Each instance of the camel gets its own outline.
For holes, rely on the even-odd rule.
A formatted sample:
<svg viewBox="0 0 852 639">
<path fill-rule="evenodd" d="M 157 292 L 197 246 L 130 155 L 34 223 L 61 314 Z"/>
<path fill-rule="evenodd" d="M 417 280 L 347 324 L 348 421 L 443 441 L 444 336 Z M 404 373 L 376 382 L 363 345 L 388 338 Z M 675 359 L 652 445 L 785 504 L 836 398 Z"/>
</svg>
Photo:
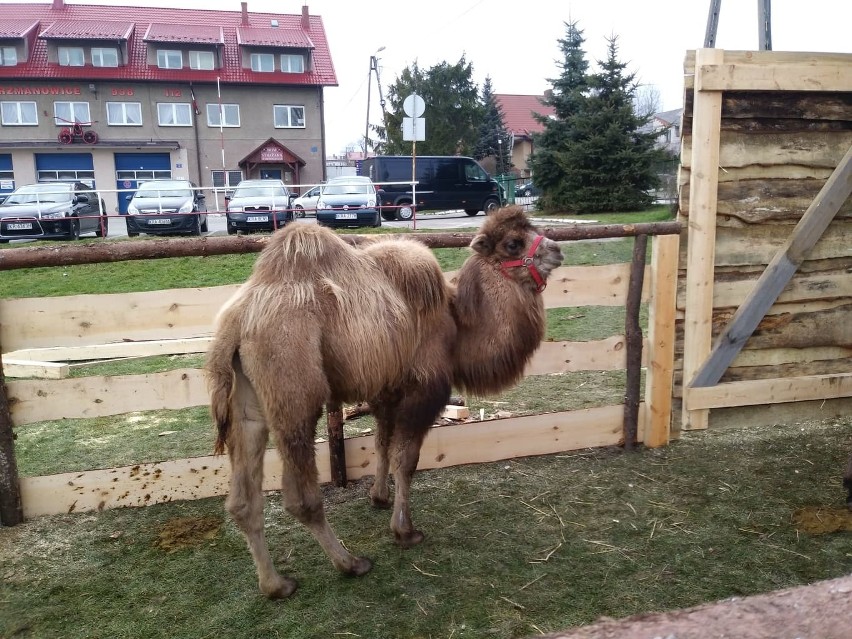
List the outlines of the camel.
<svg viewBox="0 0 852 639">
<path fill-rule="evenodd" d="M 282 495 L 286 510 L 307 527 L 340 572 L 360 577 L 372 568 L 371 560 L 353 555 L 340 543 L 325 516 L 315 460 L 315 430 L 326 403 L 368 401 L 375 416 L 376 476 L 369 493 L 373 507 L 391 507 L 388 474 L 393 473 L 395 489 L 390 527 L 398 545 L 406 549 L 425 539 L 412 523 L 408 494 L 423 440 L 448 401 L 452 387 L 479 395 L 496 393 L 520 381 L 528 361 L 545 335 L 545 315 L 541 294 L 549 274 L 563 262 L 558 244 L 540 234 L 519 207 L 507 207 L 490 215 L 470 245 L 472 253 L 459 271 L 456 287 L 448 285 L 431 249 L 413 239 L 387 238 L 352 247 L 332 231 L 317 225 L 291 224 L 275 232 L 259 256 L 251 275 L 219 312 L 205 367 L 209 375 L 212 417 L 217 430 L 214 453 L 229 452 L 232 474 L 226 508 L 245 538 L 256 567 L 260 591 L 271 599 L 288 597 L 297 587 L 296 580 L 278 574 L 270 557 L 263 530 L 262 465 L 270 430 L 283 463 Z"/>
</svg>

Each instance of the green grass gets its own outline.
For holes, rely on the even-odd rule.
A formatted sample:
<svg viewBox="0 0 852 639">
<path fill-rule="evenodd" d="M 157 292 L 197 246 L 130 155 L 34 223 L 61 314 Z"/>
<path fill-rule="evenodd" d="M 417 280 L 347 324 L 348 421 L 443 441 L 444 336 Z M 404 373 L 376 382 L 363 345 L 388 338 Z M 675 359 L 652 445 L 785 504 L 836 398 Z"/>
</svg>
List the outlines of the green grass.
<svg viewBox="0 0 852 639">
<path fill-rule="evenodd" d="M 848 419 L 693 434 L 665 448 L 627 453 L 618 449 L 601 449 L 417 473 L 412 490 L 413 517 L 426 534 L 426 543 L 405 552 L 392 544 L 387 513 L 367 506 L 367 480 L 343 489 L 324 487 L 329 520 L 349 548 L 374 559 L 374 571 L 359 579 L 337 574 L 308 533 L 284 511 L 276 494 L 266 502 L 266 532 L 276 566 L 299 580 L 300 588 L 290 600 L 269 602 L 257 592 L 255 572 L 242 537 L 224 514 L 221 498 L 92 513 L 41 517 L 12 528 L 0 528 L 0 636 L 27 639 L 226 637 L 230 639 L 368 637 L 372 639 L 527 636 L 592 622 L 600 616 L 619 617 L 758 593 L 848 574 L 852 569 L 848 532 L 814 537 L 794 530 L 790 515 L 801 506 L 841 506 L 844 497 L 839 480 L 852 439 L 852 420 Z M 164 524 L 179 517 L 213 517 L 223 522 L 215 535 L 173 553 L 155 545 Z"/>
</svg>

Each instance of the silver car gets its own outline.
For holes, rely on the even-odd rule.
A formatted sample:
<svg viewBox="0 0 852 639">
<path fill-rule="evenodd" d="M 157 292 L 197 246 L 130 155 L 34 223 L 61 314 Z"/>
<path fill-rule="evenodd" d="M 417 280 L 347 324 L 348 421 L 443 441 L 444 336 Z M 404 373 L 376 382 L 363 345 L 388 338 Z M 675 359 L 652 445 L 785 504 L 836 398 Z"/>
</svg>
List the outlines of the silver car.
<svg viewBox="0 0 852 639">
<path fill-rule="evenodd" d="M 240 232 L 272 231 L 282 227 L 294 219 L 291 203 L 295 195 L 291 193 L 283 181 L 275 179 L 250 179 L 239 182 L 232 194 L 226 196 L 226 219 L 228 235 Z"/>
<path fill-rule="evenodd" d="M 205 196 L 195 184 L 186 180 L 152 180 L 140 184 L 133 196 L 128 196 L 129 201 L 126 223 L 128 236 L 137 236 L 141 233 L 161 235 L 165 234 L 186 233 L 197 236 L 208 231 Z"/>
<path fill-rule="evenodd" d="M 382 226 L 382 218 L 377 205 L 378 199 L 375 187 L 370 178 L 363 176 L 342 176 L 331 180 L 323 186 L 317 203 L 317 223 L 324 226 L 335 227 L 360 227 L 365 226 L 378 227 Z"/>
</svg>

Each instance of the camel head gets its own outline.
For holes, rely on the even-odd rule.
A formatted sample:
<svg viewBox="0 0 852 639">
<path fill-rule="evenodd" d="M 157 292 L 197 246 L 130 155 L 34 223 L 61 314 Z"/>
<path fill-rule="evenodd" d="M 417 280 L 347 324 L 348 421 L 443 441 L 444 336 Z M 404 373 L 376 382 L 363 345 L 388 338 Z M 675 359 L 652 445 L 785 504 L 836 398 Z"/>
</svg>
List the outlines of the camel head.
<svg viewBox="0 0 852 639">
<path fill-rule="evenodd" d="M 519 283 L 523 287 L 538 292 L 542 291 L 551 272 L 562 264 L 563 256 L 558 244 L 540 234 L 537 228 L 532 225 L 520 206 L 513 206 L 501 209 L 490 215 L 483 225 L 479 233 L 473 240 L 470 246 L 481 258 L 501 271 L 504 276 Z"/>
</svg>

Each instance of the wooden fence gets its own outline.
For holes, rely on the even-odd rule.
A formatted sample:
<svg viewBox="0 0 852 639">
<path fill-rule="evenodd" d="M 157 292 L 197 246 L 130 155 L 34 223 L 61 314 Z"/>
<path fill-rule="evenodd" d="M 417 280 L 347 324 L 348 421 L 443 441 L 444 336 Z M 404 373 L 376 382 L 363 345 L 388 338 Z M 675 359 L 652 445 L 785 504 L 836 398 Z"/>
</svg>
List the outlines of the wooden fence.
<svg viewBox="0 0 852 639">
<path fill-rule="evenodd" d="M 852 54 L 745 52 L 704 49 L 687 54 L 680 182 L 680 218 L 688 229 L 681 244 L 677 339 L 675 427 L 702 429 L 714 424 L 785 421 L 805 416 L 848 414 L 852 385 L 852 200 Z"/>
<path fill-rule="evenodd" d="M 579 306 L 630 306 L 624 334 L 593 342 L 544 342 L 527 369 L 527 376 L 589 370 L 623 370 L 632 358 L 632 379 L 628 380 L 626 403 L 589 409 L 466 423 L 434 428 L 422 449 L 419 468 L 436 468 L 625 443 L 624 428 L 634 411 L 634 431 L 627 436 L 652 447 L 667 443 L 670 426 L 676 272 L 680 224 L 675 223 L 593 226 L 545 230 L 555 240 L 626 236 L 637 237 L 633 263 L 591 267 L 562 267 L 554 272 L 543 295 L 546 307 Z M 0 405 L 0 434 L 37 422 L 66 418 L 93 418 L 138 411 L 207 405 L 209 399 L 202 370 L 186 369 L 141 375 L 65 378 L 74 362 L 121 357 L 205 351 L 215 314 L 236 286 L 137 293 L 0 300 L 0 331 L 8 399 L 5 421 Z M 200 457 L 20 479 L 20 512 L 26 518 L 46 514 L 143 505 L 226 494 L 230 470 L 226 457 Z M 263 240 L 235 237 L 117 243 L 122 258 L 167 257 L 170 251 L 182 255 L 253 251 L 262 248 Z M 71 246 L 58 249 L 11 249 L 0 252 L 0 269 L 38 265 L 111 261 L 116 256 L 107 243 L 98 243 L 94 252 Z M 372 435 L 345 439 L 345 478 L 356 479 L 376 472 Z M 264 490 L 280 487 L 280 464 L 273 450 L 265 458 Z M 429 245 L 467 246 L 473 235 L 453 233 L 424 236 Z M 329 446 L 317 445 L 317 460 L 321 481 L 332 480 Z M 647 340 L 638 328 L 638 310 L 642 300 L 651 308 Z M 645 403 L 639 403 L 639 367 L 647 365 Z M 646 238 L 656 233 L 650 266 L 645 265 Z M 4 523 L 15 521 L 13 506 L 6 505 Z M 34 379 L 11 379 L 12 374 L 42 375 Z"/>
</svg>

